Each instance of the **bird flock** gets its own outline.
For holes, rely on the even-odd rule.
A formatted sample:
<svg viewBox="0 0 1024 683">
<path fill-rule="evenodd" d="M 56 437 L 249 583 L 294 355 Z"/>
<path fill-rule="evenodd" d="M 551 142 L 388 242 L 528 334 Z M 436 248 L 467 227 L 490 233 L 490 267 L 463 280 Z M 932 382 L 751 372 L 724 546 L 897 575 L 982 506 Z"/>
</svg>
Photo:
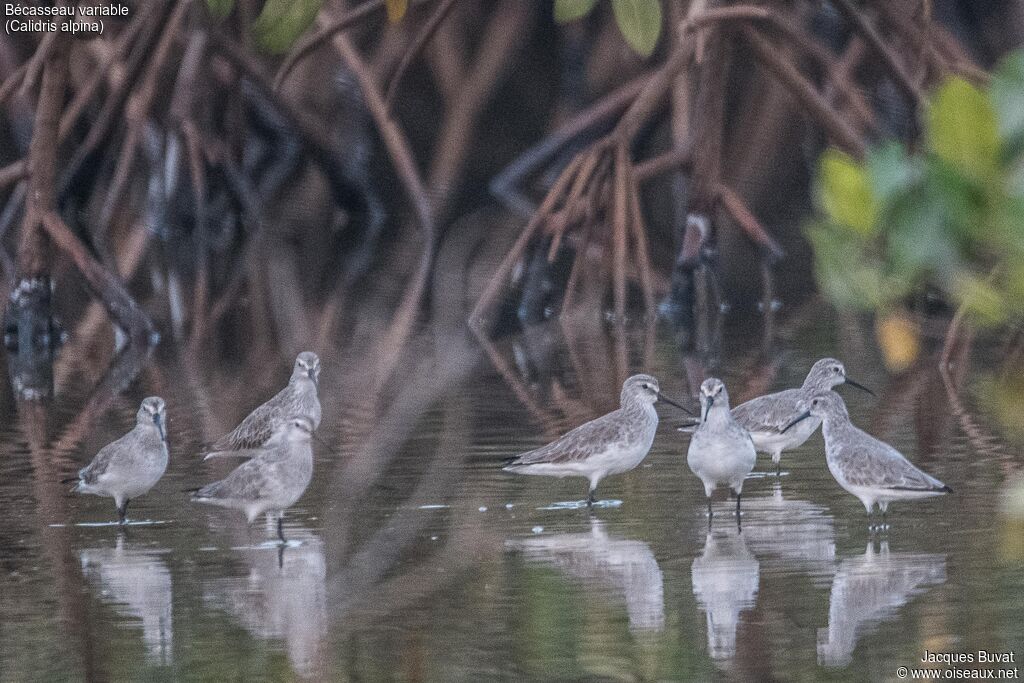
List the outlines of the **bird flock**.
<svg viewBox="0 0 1024 683">
<path fill-rule="evenodd" d="M 853 425 L 842 398 L 832 389 L 845 383 L 871 393 L 869 389 L 847 377 L 844 365 L 836 359 L 826 358 L 814 363 L 801 387 L 761 396 L 731 409 L 727 389 L 720 379 L 708 378 L 699 386 L 700 415 L 697 423 L 679 429 L 691 434 L 686 463 L 704 485 L 709 521 L 712 514 L 711 497 L 717 487 L 728 487 L 735 494 L 737 520 L 744 481 L 754 469 L 757 451 L 771 455 L 778 475 L 782 453 L 799 447 L 822 425 L 828 468 L 839 485 L 864 503 L 870 522 L 876 504 L 883 518 L 877 527 L 885 528 L 885 514 L 890 502 L 925 498 L 952 492 L 951 488 L 913 465 L 898 450 Z M 624 473 L 636 467 L 649 452 L 659 422 L 654 406 L 659 397 L 688 412 L 684 407 L 661 394 L 657 379 L 649 375 L 634 375 L 623 384 L 619 409 L 578 427 L 553 442 L 512 459 L 504 469 L 519 474 L 585 477 L 589 482 L 587 505 L 593 505 L 596 486 L 607 475 Z"/>
<path fill-rule="evenodd" d="M 695 416 L 697 423 L 679 429 L 691 434 L 686 463 L 704 485 L 710 522 L 712 493 L 719 487 L 728 487 L 735 494 L 737 521 L 744 481 L 754 469 L 757 451 L 770 454 L 778 472 L 782 453 L 800 447 L 821 425 L 829 470 L 839 485 L 862 501 L 870 518 L 876 505 L 884 518 L 890 502 L 931 497 L 952 491 L 948 486 L 914 466 L 898 450 L 853 426 L 842 398 L 832 389 L 844 383 L 871 392 L 847 377 L 843 363 L 827 357 L 814 364 L 801 387 L 759 397 L 731 409 L 727 389 L 720 379 L 708 378 L 699 386 L 700 416 L 662 393 L 657 378 L 642 373 L 628 378 L 621 389 L 620 408 L 575 428 L 550 444 L 510 459 L 503 469 L 517 474 L 584 477 L 589 482 L 586 505 L 593 505 L 598 484 L 606 477 L 631 471 L 642 462 L 652 447 L 660 420 L 654 406 L 659 399 Z M 322 417 L 318 393 L 320 362 L 315 353 L 305 351 L 297 356 L 288 386 L 250 413 L 235 429 L 212 444 L 203 459 L 235 457 L 245 460 L 225 478 L 190 491 L 192 501 L 242 512 L 250 524 L 263 514 L 276 521 L 277 535 L 284 543 L 283 514 L 302 497 L 313 477 L 312 439 Z M 114 498 L 120 525 L 126 524 L 128 504 L 154 487 L 166 470 L 169 458 L 165 401 L 157 396 L 142 400 L 133 430 L 104 447 L 74 479 L 76 492 Z"/>
<path fill-rule="evenodd" d="M 320 361 L 316 354 L 303 351 L 296 359 L 288 385 L 273 397 L 250 413 L 233 431 L 216 441 L 204 458 L 238 457 L 246 460 L 223 479 L 190 491 L 192 501 L 244 512 L 249 523 L 264 514 L 276 519 L 278 537 L 284 542 L 283 513 L 300 499 L 313 477 L 313 457 L 311 439 L 321 420 L 321 408 L 318 396 Z M 148 492 L 162 477 L 168 465 L 165 401 L 157 396 L 143 399 L 134 429 L 99 451 L 91 463 L 80 471 L 75 479 L 77 492 L 112 497 L 117 507 L 119 523 L 124 525 L 129 501 Z"/>
</svg>

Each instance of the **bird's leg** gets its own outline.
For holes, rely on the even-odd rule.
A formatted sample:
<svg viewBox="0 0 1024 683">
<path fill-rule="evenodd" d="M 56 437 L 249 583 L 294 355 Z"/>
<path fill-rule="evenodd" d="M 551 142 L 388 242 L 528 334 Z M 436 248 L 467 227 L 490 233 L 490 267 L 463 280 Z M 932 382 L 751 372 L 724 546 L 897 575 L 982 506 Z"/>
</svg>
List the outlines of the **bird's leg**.
<svg viewBox="0 0 1024 683">
<path fill-rule="evenodd" d="M 736 494 L 736 508 L 735 513 L 738 520 L 741 514 L 740 505 L 741 499 L 741 495 L 738 491 Z"/>
<path fill-rule="evenodd" d="M 277 517 L 277 533 L 280 540 L 283 545 L 287 542 L 283 533 L 283 514 Z"/>
<path fill-rule="evenodd" d="M 127 510 L 129 502 L 129 499 L 125 499 L 123 503 L 118 507 L 117 512 L 118 512 L 119 524 L 123 527 L 127 522 Z"/>
<path fill-rule="evenodd" d="M 712 500 L 709 494 L 707 497 L 707 515 L 710 523 L 710 521 L 713 515 L 712 508 Z"/>
<path fill-rule="evenodd" d="M 283 570 L 283 561 L 285 549 L 285 544 L 281 543 L 278 547 L 278 562 L 279 570 Z"/>
<path fill-rule="evenodd" d="M 596 500 L 595 494 L 596 490 L 596 487 L 590 487 L 588 491 L 587 502 L 587 507 L 591 509 Z"/>
<path fill-rule="evenodd" d="M 776 477 L 779 478 L 781 477 L 781 460 L 777 460 L 775 461 L 776 467 Z"/>
</svg>

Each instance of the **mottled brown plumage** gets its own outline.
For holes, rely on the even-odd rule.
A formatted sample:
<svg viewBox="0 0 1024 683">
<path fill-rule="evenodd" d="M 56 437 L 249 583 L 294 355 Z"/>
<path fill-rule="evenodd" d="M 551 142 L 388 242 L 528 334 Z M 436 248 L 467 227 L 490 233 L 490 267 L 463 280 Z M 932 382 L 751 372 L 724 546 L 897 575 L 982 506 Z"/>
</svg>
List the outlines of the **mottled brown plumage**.
<svg viewBox="0 0 1024 683">
<path fill-rule="evenodd" d="M 206 458 L 228 455 L 241 457 L 249 455 L 248 450 L 262 448 L 285 420 L 295 416 L 304 416 L 312 422 L 315 430 L 321 421 L 321 408 L 317 394 L 320 365 L 318 357 L 313 352 L 303 352 L 297 357 L 289 384 L 273 397 L 250 413 L 233 431 L 222 437 L 211 446 Z"/>
</svg>

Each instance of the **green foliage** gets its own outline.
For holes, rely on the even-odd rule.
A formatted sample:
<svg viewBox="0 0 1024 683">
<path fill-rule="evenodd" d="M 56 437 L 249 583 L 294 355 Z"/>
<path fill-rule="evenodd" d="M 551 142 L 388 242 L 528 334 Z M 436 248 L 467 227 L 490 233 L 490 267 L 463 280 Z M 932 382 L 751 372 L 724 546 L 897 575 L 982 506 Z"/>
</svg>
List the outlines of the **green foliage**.
<svg viewBox="0 0 1024 683">
<path fill-rule="evenodd" d="M 636 52 L 645 57 L 649 56 L 654 50 L 660 36 L 662 24 L 662 14 L 660 0 L 612 0 L 613 11 L 619 28 L 628 43 Z"/>
<path fill-rule="evenodd" d="M 596 3 L 596 0 L 555 0 L 554 7 L 554 17 L 556 22 L 560 23 L 564 23 L 584 17 L 591 12 Z"/>
<path fill-rule="evenodd" d="M 631 48 L 642 56 L 646 57 L 651 55 L 656 47 L 660 36 L 663 22 L 661 0 L 611 0 L 614 16 L 620 31 Z M 596 0 L 554 0 L 554 17 L 557 22 L 563 23 L 581 18 L 590 13 L 596 4 Z"/>
<path fill-rule="evenodd" d="M 233 8 L 234 4 L 234 0 L 206 0 L 206 4 L 209 12 L 218 21 L 223 19 L 229 15 Z"/>
<path fill-rule="evenodd" d="M 952 78 L 940 88 L 928 110 L 928 142 L 931 149 L 940 159 L 980 180 L 985 180 L 998 170 L 999 137 L 995 111 L 988 95 L 980 91 L 961 78 Z"/>
<path fill-rule="evenodd" d="M 323 0 L 267 0 L 253 26 L 253 32 L 257 42 L 261 48 L 270 53 L 277 54 L 287 51 L 297 39 L 313 22 L 323 3 Z"/>
<path fill-rule="evenodd" d="M 837 305 L 864 310 L 893 311 L 914 295 L 926 290 L 940 292 L 955 306 L 963 305 L 977 323 L 996 324 L 1024 315 L 1024 52 L 1010 55 L 997 69 L 988 88 L 980 89 L 960 78 L 950 78 L 933 93 L 925 113 L 924 149 L 912 154 L 893 141 L 871 149 L 862 162 L 831 149 L 820 160 L 816 186 L 820 216 L 806 229 L 815 253 L 815 271 L 822 289 Z"/>
</svg>

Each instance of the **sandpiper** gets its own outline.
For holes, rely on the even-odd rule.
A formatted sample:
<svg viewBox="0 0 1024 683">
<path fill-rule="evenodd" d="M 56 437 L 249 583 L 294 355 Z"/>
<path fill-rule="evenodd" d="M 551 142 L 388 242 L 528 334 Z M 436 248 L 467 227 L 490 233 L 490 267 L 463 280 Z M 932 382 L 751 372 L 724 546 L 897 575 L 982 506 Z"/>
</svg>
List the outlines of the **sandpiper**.
<svg viewBox="0 0 1024 683">
<path fill-rule="evenodd" d="M 168 463 L 168 450 L 165 425 L 165 401 L 158 397 L 148 397 L 142 401 L 136 417 L 136 426 L 126 434 L 100 450 L 89 465 L 78 472 L 78 478 L 64 481 L 77 481 L 75 492 L 113 497 L 117 508 L 119 523 L 125 525 L 128 505 L 131 500 L 149 491 L 162 478 Z"/>
<path fill-rule="evenodd" d="M 193 493 L 192 501 L 243 511 L 250 523 L 265 512 L 277 516 L 277 530 L 279 538 L 284 542 L 283 525 L 283 513 L 303 495 L 312 478 L 313 462 L 311 439 L 314 429 L 313 422 L 305 416 L 298 416 L 282 421 L 258 454 L 238 467 L 222 480 L 203 487 Z"/>
<path fill-rule="evenodd" d="M 503 470 L 515 473 L 561 477 L 570 476 L 582 476 L 590 481 L 586 505 L 593 506 L 597 485 L 605 476 L 623 473 L 633 469 L 644 459 L 651 447 L 658 424 L 658 416 L 653 404 L 660 398 L 688 413 L 686 408 L 661 393 L 657 379 L 650 375 L 640 374 L 629 377 L 624 383 L 621 392 L 619 409 L 579 426 L 553 442 L 540 448 L 520 455 L 508 462 Z"/>
<path fill-rule="evenodd" d="M 700 386 L 700 398 L 702 410 L 700 423 L 692 435 L 688 450 L 687 463 L 691 470 L 702 480 L 706 492 L 709 520 L 712 514 L 711 496 L 717 485 L 728 485 L 736 495 L 736 515 L 740 515 L 740 501 L 744 478 L 752 471 L 756 458 L 756 452 L 750 434 L 734 420 L 730 412 L 728 395 L 724 383 L 716 378 L 707 378 Z"/>
<path fill-rule="evenodd" d="M 881 512 L 883 529 L 885 525 L 885 513 L 890 502 L 901 500 L 913 500 L 953 492 L 950 487 L 916 467 L 892 446 L 870 435 L 852 424 L 844 402 L 838 394 L 828 391 L 817 394 L 809 401 L 801 402 L 798 407 L 799 412 L 782 431 L 811 418 L 822 420 L 828 468 L 840 486 L 862 501 L 870 518 L 876 502 Z"/>
<path fill-rule="evenodd" d="M 762 396 L 743 403 L 732 410 L 732 417 L 750 433 L 756 450 L 771 455 L 777 475 L 781 474 L 780 458 L 783 451 L 795 449 L 804 443 L 815 431 L 821 423 L 820 418 L 811 418 L 783 433 L 783 429 L 797 411 L 796 406 L 799 401 L 809 399 L 819 393 L 845 383 L 872 394 L 871 390 L 848 377 L 843 363 L 833 358 L 825 358 L 815 362 L 800 388 L 786 390 Z"/>
<path fill-rule="evenodd" d="M 318 380 L 320 372 L 320 360 L 314 352 L 305 351 L 297 356 L 288 385 L 272 398 L 254 410 L 231 432 L 214 443 L 204 459 L 229 455 L 250 455 L 249 450 L 263 447 L 279 425 L 291 417 L 304 416 L 311 422 L 314 430 L 319 426 L 321 419 L 321 408 L 318 396 Z"/>
</svg>

